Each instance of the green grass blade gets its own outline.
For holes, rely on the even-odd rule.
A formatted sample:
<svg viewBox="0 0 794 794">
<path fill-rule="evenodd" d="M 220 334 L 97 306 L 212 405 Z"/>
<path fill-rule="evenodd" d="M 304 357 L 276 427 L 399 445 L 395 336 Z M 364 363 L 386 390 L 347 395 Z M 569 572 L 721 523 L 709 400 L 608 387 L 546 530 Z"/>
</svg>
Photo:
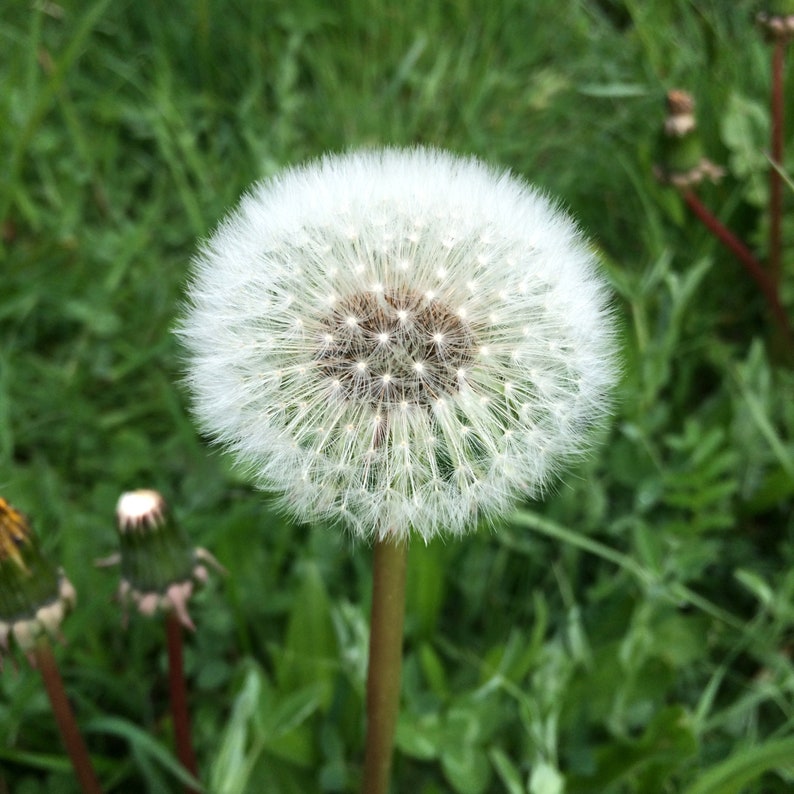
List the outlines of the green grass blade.
<svg viewBox="0 0 794 794">
<path fill-rule="evenodd" d="M 695 784 L 687 788 L 682 794 L 738 794 L 746 784 L 759 778 L 763 773 L 777 769 L 794 770 L 794 737 L 769 742 L 737 753 L 706 771 Z"/>
<path fill-rule="evenodd" d="M 122 719 L 111 717 L 103 717 L 91 720 L 86 726 L 86 730 L 101 733 L 112 734 L 128 741 L 131 746 L 135 748 L 140 756 L 148 758 L 164 769 L 183 784 L 203 792 L 205 790 L 198 781 L 189 774 L 172 754 L 146 732 L 133 724 Z"/>
</svg>

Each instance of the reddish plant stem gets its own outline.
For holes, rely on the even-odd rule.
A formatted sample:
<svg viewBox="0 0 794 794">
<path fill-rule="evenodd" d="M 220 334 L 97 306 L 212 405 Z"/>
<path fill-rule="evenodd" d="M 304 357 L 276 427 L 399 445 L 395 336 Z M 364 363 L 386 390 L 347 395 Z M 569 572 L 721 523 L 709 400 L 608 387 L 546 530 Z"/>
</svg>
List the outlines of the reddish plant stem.
<svg viewBox="0 0 794 794">
<path fill-rule="evenodd" d="M 59 670 L 49 642 L 46 638 L 42 637 L 37 641 L 33 653 L 36 665 L 40 671 L 64 745 L 70 758 L 76 775 L 84 794 L 102 794 L 102 790 L 92 764 L 88 751 L 68 700 Z"/>
<path fill-rule="evenodd" d="M 183 651 L 183 634 L 182 625 L 173 611 L 166 614 L 166 624 L 169 670 L 169 683 L 171 707 L 177 753 L 178 758 L 184 767 L 194 778 L 198 777 L 196 758 L 192 744 L 190 722 L 187 704 L 187 690 L 184 674 Z M 198 794 L 194 787 L 186 787 L 187 794 Z"/>
<path fill-rule="evenodd" d="M 784 61 L 786 42 L 779 36 L 773 44 L 772 61 L 771 122 L 771 155 L 772 165 L 769 176 L 770 202 L 769 206 L 770 218 L 769 241 L 769 271 L 772 283 L 777 290 L 782 274 L 782 230 L 783 200 L 783 181 L 778 169 L 783 167 L 784 145 Z"/>
<path fill-rule="evenodd" d="M 691 189 L 682 190 L 682 195 L 687 204 L 696 216 L 709 230 L 724 245 L 736 256 L 759 287 L 767 303 L 769 309 L 788 345 L 792 343 L 792 334 L 789 319 L 779 299 L 776 287 L 750 250 L 714 216 Z"/>
<path fill-rule="evenodd" d="M 367 728 L 365 758 L 361 792 L 365 794 L 388 794 L 391 773 L 394 739 L 399 709 L 400 696 L 407 554 L 407 544 L 385 539 L 376 541 L 373 552 L 373 589 L 370 628 L 369 663 L 367 682 Z"/>
</svg>

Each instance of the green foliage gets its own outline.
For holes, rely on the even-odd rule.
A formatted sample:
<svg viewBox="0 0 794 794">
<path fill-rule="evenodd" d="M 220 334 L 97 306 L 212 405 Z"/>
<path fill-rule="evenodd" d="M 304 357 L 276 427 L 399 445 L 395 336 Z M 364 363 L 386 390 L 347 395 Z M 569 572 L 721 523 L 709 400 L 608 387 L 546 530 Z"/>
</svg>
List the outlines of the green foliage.
<svg viewBox="0 0 794 794">
<path fill-rule="evenodd" d="M 306 724 L 307 719 L 321 706 L 323 694 L 321 685 L 309 685 L 283 697 L 279 696 L 263 671 L 252 663 L 248 663 L 237 695 L 232 703 L 231 713 L 220 740 L 209 777 L 210 790 L 219 794 L 241 794 L 248 791 L 301 791 L 301 781 L 311 778 L 302 770 L 314 768 L 317 760 L 311 734 Z"/>
<path fill-rule="evenodd" d="M 738 752 L 730 758 L 706 770 L 698 782 L 686 789 L 684 794 L 739 794 L 747 783 L 757 779 L 763 772 L 773 769 L 785 770 L 791 775 L 794 771 L 792 763 L 792 754 L 794 750 L 794 741 L 788 739 L 767 742 L 747 750 Z"/>
<path fill-rule="evenodd" d="M 353 792 L 358 788 L 362 750 L 370 553 L 324 527 L 292 526 L 201 440 L 189 419 L 173 325 L 195 242 L 253 180 L 326 150 L 385 143 L 439 145 L 501 163 L 562 198 L 598 246 L 615 290 L 625 370 L 613 417 L 590 456 L 541 504 L 524 504 L 502 525 L 457 542 L 410 548 L 402 713 L 398 727 L 395 790 L 429 794 L 674 794 L 776 794 L 792 787 L 794 584 L 794 374 L 780 363 L 757 291 L 738 266 L 651 175 L 665 90 L 680 86 L 695 94 L 704 152 L 729 170 L 721 185 L 702 188 L 704 201 L 764 256 L 769 51 L 750 21 L 754 3 L 616 0 L 379 3 L 369 0 L 230 3 L 219 0 L 161 3 L 7 3 L 0 24 L 0 142 L 5 168 L 0 184 L 0 491 L 30 516 L 47 555 L 63 564 L 81 599 L 64 628 L 68 644 L 57 651 L 72 701 L 107 791 L 180 791 L 184 777 L 173 755 L 161 624 L 132 615 L 126 630 L 112 598 L 118 580 L 92 563 L 115 550 L 113 508 L 120 491 L 143 486 L 161 489 L 194 542 L 211 550 L 230 571 L 196 597 L 191 612 L 199 628 L 185 650 L 201 779 L 208 792 Z M 0 788 L 23 794 L 77 791 L 36 673 L 23 665 L 0 676 Z M 793 293 L 790 267 L 782 288 L 789 307 Z"/>
<path fill-rule="evenodd" d="M 744 180 L 744 197 L 751 203 L 759 207 L 765 206 L 768 199 L 768 181 L 764 178 L 768 163 L 764 150 L 769 139 L 769 119 L 762 103 L 735 93 L 730 96 L 722 121 L 722 138 L 730 153 L 730 165 L 733 173 Z"/>
</svg>

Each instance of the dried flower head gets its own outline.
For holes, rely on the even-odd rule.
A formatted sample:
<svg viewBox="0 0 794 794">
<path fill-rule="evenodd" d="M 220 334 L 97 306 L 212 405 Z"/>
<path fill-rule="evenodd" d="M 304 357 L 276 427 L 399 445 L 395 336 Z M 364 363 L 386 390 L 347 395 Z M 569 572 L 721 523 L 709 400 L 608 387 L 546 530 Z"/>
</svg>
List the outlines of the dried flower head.
<svg viewBox="0 0 794 794">
<path fill-rule="evenodd" d="M 680 137 L 696 129 L 696 121 L 694 113 L 695 105 L 693 95 L 681 89 L 673 89 L 667 92 L 666 101 L 668 114 L 664 124 L 664 131 L 670 137 Z"/>
<path fill-rule="evenodd" d="M 703 147 L 695 116 L 695 104 L 693 96 L 689 93 L 680 89 L 674 89 L 667 92 L 666 98 L 667 114 L 663 124 L 659 147 L 659 161 L 654 168 L 655 175 L 661 182 L 683 190 L 696 186 L 706 179 L 716 183 L 724 174 L 724 170 L 703 156 Z"/>
<path fill-rule="evenodd" d="M 769 3 L 770 7 L 758 13 L 756 17 L 756 21 L 768 41 L 773 42 L 778 41 L 787 44 L 794 38 L 794 2 L 790 0 L 778 0 L 778 2 Z"/>
<path fill-rule="evenodd" d="M 152 615 L 159 611 L 173 611 L 183 625 L 191 629 L 195 628 L 188 612 L 188 603 L 196 586 L 205 583 L 208 577 L 207 565 L 221 569 L 216 560 L 204 549 L 191 547 L 186 536 L 170 517 L 165 500 L 156 490 L 143 489 L 125 493 L 119 498 L 116 509 L 121 552 L 107 562 L 120 562 L 122 579 L 119 589 L 119 598 L 124 605 L 131 601 L 143 615 Z"/>
<path fill-rule="evenodd" d="M 475 161 L 428 149 L 386 150 L 323 158 L 256 185 L 205 244 L 196 260 L 189 307 L 180 330 L 189 354 L 188 380 L 201 424 L 248 468 L 260 486 L 280 492 L 284 506 L 300 519 L 338 519 L 360 537 L 406 539 L 412 529 L 427 539 L 441 532 L 459 534 L 510 506 L 519 494 L 538 495 L 561 465 L 585 448 L 588 428 L 604 416 L 615 369 L 606 291 L 593 256 L 571 219 L 525 182 Z"/>
<path fill-rule="evenodd" d="M 40 553 L 37 540 L 25 517 L 4 499 L 0 498 L 0 664 L 4 652 L 8 651 L 10 637 L 14 638 L 24 652 L 31 653 L 38 638 L 43 635 L 53 637 L 58 636 L 62 621 L 77 601 L 75 590 L 62 571 L 51 566 Z"/>
</svg>

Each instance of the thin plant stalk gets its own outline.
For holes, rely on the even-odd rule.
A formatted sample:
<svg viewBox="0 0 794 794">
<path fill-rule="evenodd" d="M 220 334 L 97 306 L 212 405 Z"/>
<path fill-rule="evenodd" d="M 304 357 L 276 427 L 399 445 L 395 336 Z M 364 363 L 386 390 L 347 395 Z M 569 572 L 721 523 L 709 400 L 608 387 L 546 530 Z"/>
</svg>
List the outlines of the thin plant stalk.
<svg viewBox="0 0 794 794">
<path fill-rule="evenodd" d="M 373 584 L 367 689 L 367 726 L 364 770 L 361 794 L 387 794 L 390 780 L 395 732 L 398 717 L 401 679 L 403 628 L 405 607 L 405 585 L 407 554 L 407 543 L 397 543 L 387 539 L 376 542 L 373 552 Z"/>
<path fill-rule="evenodd" d="M 772 164 L 769 175 L 770 201 L 769 209 L 770 215 L 769 244 L 769 271 L 772 282 L 776 290 L 779 286 L 782 272 L 782 227 L 783 205 L 783 183 L 779 169 L 783 166 L 784 148 L 784 66 L 786 42 L 782 37 L 778 37 L 773 44 L 772 59 L 771 122 L 771 156 Z"/>
<path fill-rule="evenodd" d="M 755 281 L 760 289 L 775 320 L 786 342 L 790 347 L 792 340 L 792 332 L 788 316 L 780 302 L 777 290 L 770 277 L 750 250 L 712 214 L 702 202 L 694 191 L 688 189 L 682 191 L 683 198 L 692 211 L 717 239 L 737 257 L 748 273 Z"/>
<path fill-rule="evenodd" d="M 65 691 L 62 679 L 50 644 L 45 636 L 37 641 L 33 651 L 35 662 L 41 674 L 64 745 L 70 758 L 76 775 L 84 794 L 102 794 L 102 790 L 90 759 L 87 748 L 75 719 Z"/>
<path fill-rule="evenodd" d="M 183 627 L 176 613 L 170 610 L 165 617 L 166 626 L 169 670 L 169 681 L 170 699 L 177 755 L 183 766 L 194 778 L 198 778 L 198 769 L 191 736 L 191 729 L 187 703 L 187 690 L 184 672 L 183 649 Z M 190 794 L 197 794 L 197 789 L 187 786 L 185 790 Z"/>
</svg>

